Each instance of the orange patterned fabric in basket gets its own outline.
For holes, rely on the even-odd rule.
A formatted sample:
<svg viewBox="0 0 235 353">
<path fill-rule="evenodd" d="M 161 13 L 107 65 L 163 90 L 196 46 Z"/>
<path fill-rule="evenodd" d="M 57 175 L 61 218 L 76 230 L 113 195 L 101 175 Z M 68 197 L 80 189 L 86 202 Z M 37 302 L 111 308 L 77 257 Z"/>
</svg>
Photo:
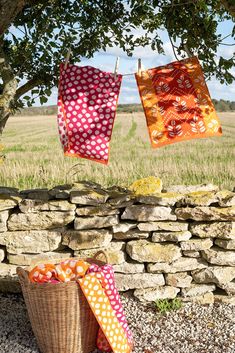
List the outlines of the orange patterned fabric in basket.
<svg viewBox="0 0 235 353">
<path fill-rule="evenodd" d="M 125 318 L 123 318 L 124 312 L 121 320 L 115 309 L 114 309 L 119 302 L 119 314 L 123 309 L 117 297 L 116 289 L 113 285 L 109 286 L 108 282 L 111 281 L 112 271 L 110 271 L 111 267 L 110 265 L 105 265 L 101 267 L 94 264 L 91 265 L 85 261 L 71 259 L 73 260 L 67 260 L 57 265 L 48 264 L 35 266 L 30 272 L 29 277 L 30 281 L 40 283 L 53 282 L 51 283 L 60 282 L 77 281 L 79 284 L 88 302 L 90 307 L 96 318 L 99 324 L 100 328 L 97 339 L 97 347 L 105 352 L 122 353 L 130 353 L 132 349 L 132 337 L 126 323 Z M 114 305 L 112 305 L 114 292 L 116 297 Z M 107 284 L 109 289 L 107 291 Z"/>
<path fill-rule="evenodd" d="M 171 63 L 167 65 L 143 71 L 136 75 L 136 79 L 146 118 L 152 147 L 157 148 L 165 145 L 190 139 L 221 135 L 223 133 L 208 90 L 198 58 L 194 57 Z"/>
</svg>

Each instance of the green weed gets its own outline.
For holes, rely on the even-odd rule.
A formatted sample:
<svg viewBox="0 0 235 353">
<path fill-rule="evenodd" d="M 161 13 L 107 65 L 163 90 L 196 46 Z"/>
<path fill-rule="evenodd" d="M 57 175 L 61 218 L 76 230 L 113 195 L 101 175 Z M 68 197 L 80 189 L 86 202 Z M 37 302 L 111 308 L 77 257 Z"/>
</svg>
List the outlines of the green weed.
<svg viewBox="0 0 235 353">
<path fill-rule="evenodd" d="M 176 298 L 172 299 L 159 299 L 155 301 L 155 305 L 158 311 L 162 314 L 164 314 L 170 311 L 179 310 L 182 306 L 182 302 L 179 298 Z"/>
</svg>

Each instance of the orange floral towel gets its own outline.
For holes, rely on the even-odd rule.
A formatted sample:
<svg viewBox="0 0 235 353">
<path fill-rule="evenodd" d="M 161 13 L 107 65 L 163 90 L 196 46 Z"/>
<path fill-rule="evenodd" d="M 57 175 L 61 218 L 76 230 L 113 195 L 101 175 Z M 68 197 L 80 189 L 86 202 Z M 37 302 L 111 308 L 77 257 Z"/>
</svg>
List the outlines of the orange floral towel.
<svg viewBox="0 0 235 353">
<path fill-rule="evenodd" d="M 197 58 L 195 57 L 171 63 L 167 65 L 143 71 L 139 74 L 135 74 L 143 107 L 145 112 L 151 143 L 154 148 L 181 141 L 205 137 L 222 135 L 221 127 L 208 91 L 200 64 Z"/>
<path fill-rule="evenodd" d="M 77 281 L 79 284 L 100 326 L 100 329 L 104 335 L 99 332 L 97 339 L 97 347 L 99 348 L 104 346 L 107 347 L 107 351 L 115 353 L 130 353 L 132 349 L 132 343 L 129 338 L 127 329 L 119 319 L 111 304 L 113 291 L 111 289 L 108 294 L 106 289 L 107 275 L 103 273 L 102 269 L 98 272 L 92 272 L 92 265 L 84 261 L 72 259 L 71 260 L 67 260 L 57 265 L 47 264 L 38 265 L 31 270 L 29 274 L 29 278 L 31 282 L 43 283 L 50 282 L 55 283 L 56 281 L 60 282 Z M 103 341 L 107 339 L 107 344 Z"/>
</svg>

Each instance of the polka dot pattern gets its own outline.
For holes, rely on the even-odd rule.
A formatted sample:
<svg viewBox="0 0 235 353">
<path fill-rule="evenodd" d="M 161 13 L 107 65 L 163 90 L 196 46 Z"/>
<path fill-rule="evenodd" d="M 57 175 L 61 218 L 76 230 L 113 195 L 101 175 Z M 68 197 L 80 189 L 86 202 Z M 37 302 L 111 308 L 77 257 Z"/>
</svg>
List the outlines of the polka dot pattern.
<svg viewBox="0 0 235 353">
<path fill-rule="evenodd" d="M 133 344 L 133 337 L 128 325 L 124 312 L 119 294 L 115 284 L 114 273 L 112 265 L 107 264 L 101 267 L 93 264 L 89 267 L 88 272 L 92 275 L 96 274 L 96 277 L 99 276 L 100 283 L 101 283 L 106 295 L 109 299 L 109 302 L 115 315 L 123 329 L 127 338 L 128 344 L 131 347 Z M 105 337 L 104 331 L 99 330 L 97 342 L 97 346 L 101 351 L 106 352 L 110 352 L 111 348 L 109 343 Z"/>
<path fill-rule="evenodd" d="M 66 155 L 90 159 L 107 165 L 109 156 L 109 145 L 111 138 L 114 121 L 116 114 L 117 103 L 122 79 L 122 75 L 117 75 L 115 80 L 113 73 L 104 72 L 98 69 L 88 66 L 82 67 L 68 64 L 66 71 L 61 63 L 60 70 L 59 95 L 58 98 L 58 125 L 60 140 Z"/>
<path fill-rule="evenodd" d="M 96 272 L 91 272 L 93 273 L 88 274 L 83 278 L 79 279 L 78 281 L 83 292 L 86 297 L 91 308 L 100 326 L 100 328 L 97 339 L 97 348 L 104 352 L 123 353 L 130 353 L 132 348 L 132 344 L 130 344 L 127 338 L 126 333 L 122 325 L 117 317 L 109 299 L 103 287 L 103 285 L 106 281 L 105 275 L 101 272 L 100 278 L 98 277 Z"/>
</svg>

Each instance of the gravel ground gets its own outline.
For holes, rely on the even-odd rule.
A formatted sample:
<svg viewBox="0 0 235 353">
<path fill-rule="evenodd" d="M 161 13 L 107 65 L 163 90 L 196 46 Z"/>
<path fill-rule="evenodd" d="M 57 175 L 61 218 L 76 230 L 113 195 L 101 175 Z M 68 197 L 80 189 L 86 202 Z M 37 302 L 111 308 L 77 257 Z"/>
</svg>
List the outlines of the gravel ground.
<svg viewBox="0 0 235 353">
<path fill-rule="evenodd" d="M 235 353 L 235 306 L 224 304 L 218 304 L 205 306 L 201 306 L 194 304 L 185 304 L 180 310 L 163 315 L 158 314 L 153 307 L 141 304 L 136 300 L 131 297 L 122 296 L 122 298 L 129 324 L 133 332 L 135 341 L 135 348 L 133 353 Z M 0 353 L 39 353 L 36 342 L 31 329 L 23 299 L 21 295 L 0 294 Z"/>
</svg>

